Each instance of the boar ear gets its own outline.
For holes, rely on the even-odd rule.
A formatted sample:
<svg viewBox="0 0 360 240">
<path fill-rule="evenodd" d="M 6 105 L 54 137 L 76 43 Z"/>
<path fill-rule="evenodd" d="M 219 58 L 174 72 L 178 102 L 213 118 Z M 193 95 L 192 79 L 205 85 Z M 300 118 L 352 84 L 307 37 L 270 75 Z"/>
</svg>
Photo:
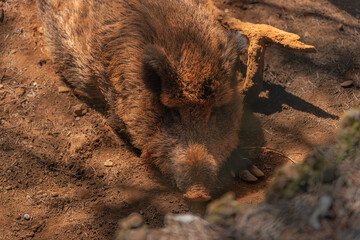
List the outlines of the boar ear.
<svg viewBox="0 0 360 240">
<path fill-rule="evenodd" d="M 143 61 L 143 79 L 147 87 L 153 92 L 160 94 L 162 86 L 170 81 L 174 75 L 175 69 L 171 63 L 167 55 L 163 49 L 157 46 L 153 45 L 147 45 L 144 50 Z"/>
<path fill-rule="evenodd" d="M 227 40 L 224 46 L 223 47 L 223 52 L 221 58 L 225 69 L 233 69 L 237 63 L 239 56 L 241 53 L 242 49 L 244 49 L 247 43 L 246 38 L 241 34 L 237 32 L 231 31 L 228 32 Z"/>
</svg>

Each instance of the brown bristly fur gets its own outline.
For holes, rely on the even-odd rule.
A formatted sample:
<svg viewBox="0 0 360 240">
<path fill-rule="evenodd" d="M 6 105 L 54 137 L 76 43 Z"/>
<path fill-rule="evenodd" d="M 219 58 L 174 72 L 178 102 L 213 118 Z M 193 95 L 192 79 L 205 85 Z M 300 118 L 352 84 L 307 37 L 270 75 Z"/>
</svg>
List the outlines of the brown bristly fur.
<svg viewBox="0 0 360 240">
<path fill-rule="evenodd" d="M 84 93 L 97 101 L 107 103 L 108 119 L 115 119 L 122 132 L 129 136 L 133 145 L 142 151 L 141 156 L 157 166 L 165 174 L 171 176 L 178 188 L 184 192 L 193 185 L 202 185 L 210 189 L 216 180 L 219 168 L 238 145 L 238 133 L 242 109 L 242 98 L 236 78 L 235 69 L 238 63 L 238 55 L 243 43 L 242 37 L 238 34 L 225 32 L 202 6 L 192 0 L 128 0 L 118 1 L 83 0 L 71 1 L 46 0 L 37 0 L 39 11 L 45 30 L 51 52 L 62 76 L 76 90 Z"/>
</svg>

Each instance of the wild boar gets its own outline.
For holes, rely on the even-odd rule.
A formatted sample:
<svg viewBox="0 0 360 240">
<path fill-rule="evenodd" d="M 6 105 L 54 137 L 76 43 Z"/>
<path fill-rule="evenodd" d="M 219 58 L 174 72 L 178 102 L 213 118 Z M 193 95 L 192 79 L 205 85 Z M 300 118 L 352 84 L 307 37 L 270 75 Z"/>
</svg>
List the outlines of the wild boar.
<svg viewBox="0 0 360 240">
<path fill-rule="evenodd" d="M 245 42 L 240 34 L 225 31 L 200 4 L 191 0 L 115 0 L 111 1 L 87 0 L 64 1 L 58 0 L 37 0 L 40 18 L 42 20 L 50 51 L 59 70 L 65 81 L 79 93 L 98 102 L 105 102 L 107 106 L 107 115 L 113 127 L 123 135 L 129 136 L 132 146 L 141 150 L 141 157 L 158 167 L 164 175 L 168 176 L 184 194 L 185 198 L 191 201 L 208 201 L 211 197 L 210 192 L 218 177 L 219 170 L 224 163 L 237 148 L 239 141 L 238 133 L 242 114 L 243 98 L 239 90 L 239 83 L 236 77 L 236 68 L 239 63 L 239 53 Z M 264 174 L 252 166 L 252 175 L 247 171 L 251 181 Z"/>
</svg>

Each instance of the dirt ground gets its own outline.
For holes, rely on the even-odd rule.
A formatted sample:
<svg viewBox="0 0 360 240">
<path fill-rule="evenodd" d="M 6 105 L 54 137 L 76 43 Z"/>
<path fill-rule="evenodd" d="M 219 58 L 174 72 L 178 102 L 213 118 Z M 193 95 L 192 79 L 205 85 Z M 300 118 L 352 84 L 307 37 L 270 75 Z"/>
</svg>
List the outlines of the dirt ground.
<svg viewBox="0 0 360 240">
<path fill-rule="evenodd" d="M 74 110 L 82 101 L 74 96 L 60 79 L 46 50 L 42 29 L 37 17 L 35 0 L 0 0 L 0 239 L 112 239 L 119 220 L 133 212 L 141 213 L 150 227 L 161 227 L 165 213 L 182 213 L 190 211 L 202 214 L 206 206 L 202 204 L 191 204 L 183 200 L 180 192 L 169 184 L 152 166 L 148 166 L 139 158 L 139 154 L 124 143 L 106 123 L 106 119 L 89 105 L 78 117 Z M 300 35 L 305 43 L 315 45 L 318 51 L 314 54 L 293 53 L 276 47 L 267 49 L 264 91 L 243 119 L 242 142 L 245 153 L 252 152 L 261 146 L 279 150 L 295 162 L 300 162 L 316 146 L 332 143 L 341 117 L 345 111 L 358 104 L 360 96 L 360 3 L 356 0 L 298 0 L 294 1 L 284 0 L 217 1 L 218 6 L 239 19 L 255 23 L 264 23 Z M 245 183 L 235 180 L 220 189 L 218 195 L 229 190 L 234 191 L 240 202 L 255 204 L 264 200 L 264 192 L 277 166 L 290 161 L 276 152 L 267 151 L 260 154 L 249 154 L 265 173 L 265 178 L 253 184 Z M 340 86 L 344 81 L 349 81 L 349 87 Z M 5 10 L 2 22 L 1 9 Z"/>
</svg>

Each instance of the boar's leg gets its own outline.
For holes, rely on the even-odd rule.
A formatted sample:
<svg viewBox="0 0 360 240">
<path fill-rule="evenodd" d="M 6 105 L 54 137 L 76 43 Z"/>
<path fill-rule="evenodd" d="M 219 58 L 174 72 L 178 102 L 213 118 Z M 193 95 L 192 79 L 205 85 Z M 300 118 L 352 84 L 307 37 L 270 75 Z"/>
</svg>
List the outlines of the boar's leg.
<svg viewBox="0 0 360 240">
<path fill-rule="evenodd" d="M 226 168 L 236 175 L 238 175 L 243 181 L 250 182 L 254 182 L 258 180 L 258 178 L 263 177 L 264 173 L 247 159 L 243 157 L 239 151 L 240 150 L 236 150 L 234 151 L 233 151 L 226 164 Z"/>
<path fill-rule="evenodd" d="M 240 171 L 239 176 L 243 181 L 249 182 L 253 182 L 257 181 L 259 177 L 263 177 L 264 175 L 264 173 L 258 168 L 254 165 L 248 170 L 244 170 Z"/>
</svg>

